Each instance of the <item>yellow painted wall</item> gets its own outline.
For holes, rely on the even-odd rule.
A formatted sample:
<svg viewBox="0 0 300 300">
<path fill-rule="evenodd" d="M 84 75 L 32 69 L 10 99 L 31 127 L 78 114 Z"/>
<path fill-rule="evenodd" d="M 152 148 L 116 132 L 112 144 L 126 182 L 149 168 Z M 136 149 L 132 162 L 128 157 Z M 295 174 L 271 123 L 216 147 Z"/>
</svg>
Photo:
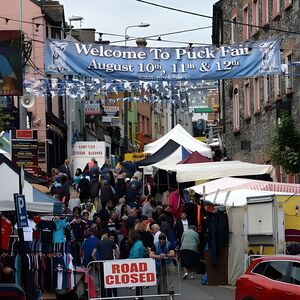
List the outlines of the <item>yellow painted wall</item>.
<svg viewBox="0 0 300 300">
<path fill-rule="evenodd" d="M 294 196 L 289 195 L 286 195 L 282 196 L 276 196 L 276 200 L 278 203 L 282 203 L 283 207 L 284 207 L 285 217 L 285 229 L 295 229 L 300 230 L 300 199 L 300 195 L 292 195 Z M 298 205 L 299 209 L 299 213 L 297 216 L 296 213 L 296 205 Z"/>
<path fill-rule="evenodd" d="M 285 225 L 285 229 L 293 229 L 300 230 L 300 195 L 283 195 L 281 196 L 277 196 L 275 197 L 276 205 L 279 206 L 283 206 L 285 215 L 284 219 Z M 263 249 L 263 255 L 269 255 L 276 254 L 275 251 L 275 247 L 271 246 L 265 246 Z M 254 254 L 259 254 L 260 250 L 260 246 L 254 246 L 252 247 L 248 247 L 248 251 L 252 250 Z M 299 214 L 297 216 L 296 213 L 296 205 L 298 205 L 299 210 Z"/>
</svg>

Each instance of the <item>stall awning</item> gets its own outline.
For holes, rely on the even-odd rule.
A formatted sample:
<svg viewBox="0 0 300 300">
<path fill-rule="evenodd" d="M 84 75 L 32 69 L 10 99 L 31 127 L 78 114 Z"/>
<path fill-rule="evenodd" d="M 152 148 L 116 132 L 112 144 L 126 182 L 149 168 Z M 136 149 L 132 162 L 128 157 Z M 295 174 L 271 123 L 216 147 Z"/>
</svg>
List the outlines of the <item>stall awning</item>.
<svg viewBox="0 0 300 300">
<path fill-rule="evenodd" d="M 214 193 L 218 190 L 221 192 L 225 192 L 231 190 L 244 189 L 244 188 L 252 190 L 268 191 L 285 193 L 300 194 L 300 184 L 294 184 L 274 182 L 258 180 L 249 179 L 241 178 L 225 177 L 211 181 L 191 187 L 196 193 L 203 194 L 203 188 L 205 185 L 205 193 L 208 195 Z"/>
<path fill-rule="evenodd" d="M 176 172 L 176 178 L 179 183 L 203 180 L 208 180 L 232 176 L 252 176 L 256 175 L 269 174 L 273 178 L 275 178 L 275 173 L 273 165 L 264 165 L 247 163 L 239 161 L 223 161 L 221 162 L 212 162 L 189 164 L 165 165 L 161 165 L 157 168 L 169 171 Z"/>
</svg>

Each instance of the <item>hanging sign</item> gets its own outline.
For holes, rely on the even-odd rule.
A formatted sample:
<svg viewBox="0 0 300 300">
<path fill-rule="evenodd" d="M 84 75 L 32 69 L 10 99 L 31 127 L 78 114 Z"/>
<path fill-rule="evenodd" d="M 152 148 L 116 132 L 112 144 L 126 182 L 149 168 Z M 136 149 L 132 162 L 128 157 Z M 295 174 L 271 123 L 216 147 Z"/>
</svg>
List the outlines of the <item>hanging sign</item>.
<svg viewBox="0 0 300 300">
<path fill-rule="evenodd" d="M 145 258 L 141 259 L 132 259 L 120 260 L 104 261 L 104 270 L 103 274 L 104 280 L 104 284 L 105 288 L 135 287 L 142 286 L 154 286 L 157 284 L 156 275 L 155 260 L 150 258 Z"/>
<path fill-rule="evenodd" d="M 21 228 L 28 227 L 27 211 L 26 206 L 25 196 L 24 195 L 14 194 L 14 199 L 16 212 L 17 218 L 18 227 Z"/>
<path fill-rule="evenodd" d="M 170 80 L 213 80 L 262 76 L 272 74 L 279 74 L 281 70 L 279 41 L 275 40 L 259 41 L 241 43 L 232 45 L 192 47 L 184 48 L 144 48 L 115 46 L 86 43 L 74 42 L 62 40 L 45 40 L 45 73 L 50 74 L 80 75 L 91 77 L 102 77 L 108 79 L 145 80 L 145 81 Z"/>
</svg>

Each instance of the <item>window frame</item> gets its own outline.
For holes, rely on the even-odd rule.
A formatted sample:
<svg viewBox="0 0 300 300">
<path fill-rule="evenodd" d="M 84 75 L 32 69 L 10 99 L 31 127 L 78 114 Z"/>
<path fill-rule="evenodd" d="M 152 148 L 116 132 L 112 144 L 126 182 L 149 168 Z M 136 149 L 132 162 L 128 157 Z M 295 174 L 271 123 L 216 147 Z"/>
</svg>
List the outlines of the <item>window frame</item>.
<svg viewBox="0 0 300 300">
<path fill-rule="evenodd" d="M 258 25 L 259 27 L 259 9 L 258 0 L 252 0 L 252 23 L 254 27 L 252 27 L 252 35 L 255 35 L 259 30 Z"/>
<path fill-rule="evenodd" d="M 231 18 L 231 44 L 233 44 L 237 42 L 238 40 L 238 29 L 237 18 L 237 14 L 234 14 Z"/>
<path fill-rule="evenodd" d="M 240 132 L 240 94 L 238 86 L 235 86 L 233 90 L 233 129 L 234 133 L 236 133 Z M 235 95 L 234 91 L 237 90 L 237 92 Z"/>
<path fill-rule="evenodd" d="M 246 120 L 250 119 L 251 115 L 251 111 L 250 98 L 251 98 L 250 93 L 250 81 L 248 80 L 247 79 L 244 83 L 244 116 L 245 120 Z"/>
<path fill-rule="evenodd" d="M 264 27 L 268 26 L 270 21 L 269 8 L 269 0 L 266 0 L 262 1 L 262 26 Z"/>
<path fill-rule="evenodd" d="M 291 266 L 291 261 L 287 260 L 270 260 L 265 269 L 264 270 L 264 274 L 263 276 L 269 279 L 277 282 L 281 282 L 288 283 Z M 274 263 L 283 263 L 283 262 L 287 263 L 286 270 L 286 274 L 283 274 L 282 280 L 279 280 L 268 277 L 266 273 L 269 266 Z"/>
<path fill-rule="evenodd" d="M 243 22 L 244 24 L 248 24 L 248 25 L 243 25 L 243 40 L 245 41 L 249 39 L 249 10 L 249 6 L 248 5 L 244 5 L 243 10 Z"/>
<path fill-rule="evenodd" d="M 288 89 L 293 89 L 294 85 L 294 73 L 292 64 L 291 64 L 293 59 L 292 56 L 293 55 L 292 52 L 289 52 L 285 54 L 284 59 L 286 65 L 287 63 L 288 71 L 285 75 L 285 89 L 287 93 Z"/>
<path fill-rule="evenodd" d="M 273 19 L 277 18 L 280 14 L 281 8 L 280 4 L 280 0 L 273 0 L 273 9 L 272 11 Z"/>
<path fill-rule="evenodd" d="M 257 76 L 256 78 L 253 78 L 253 100 L 254 114 L 260 113 L 260 80 Z"/>
<path fill-rule="evenodd" d="M 293 261 L 292 263 L 291 261 L 291 265 L 289 277 L 288 279 L 289 281 L 288 283 L 293 285 L 300 286 L 300 281 L 299 279 L 299 284 L 298 284 L 291 282 L 292 277 L 291 277 L 293 269 L 294 264 L 298 264 L 299 266 L 299 271 L 300 269 L 300 262 L 297 262 Z"/>
</svg>

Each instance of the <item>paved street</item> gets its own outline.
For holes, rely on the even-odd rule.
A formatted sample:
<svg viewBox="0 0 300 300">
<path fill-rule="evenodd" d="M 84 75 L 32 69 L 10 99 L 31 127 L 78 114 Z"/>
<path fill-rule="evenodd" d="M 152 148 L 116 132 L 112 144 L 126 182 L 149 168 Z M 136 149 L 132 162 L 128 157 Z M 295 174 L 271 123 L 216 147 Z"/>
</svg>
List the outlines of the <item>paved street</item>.
<svg viewBox="0 0 300 300">
<path fill-rule="evenodd" d="M 181 280 L 181 296 L 174 299 L 195 300 L 234 300 L 235 287 L 231 286 L 201 286 L 199 276 L 196 280 Z"/>
</svg>

